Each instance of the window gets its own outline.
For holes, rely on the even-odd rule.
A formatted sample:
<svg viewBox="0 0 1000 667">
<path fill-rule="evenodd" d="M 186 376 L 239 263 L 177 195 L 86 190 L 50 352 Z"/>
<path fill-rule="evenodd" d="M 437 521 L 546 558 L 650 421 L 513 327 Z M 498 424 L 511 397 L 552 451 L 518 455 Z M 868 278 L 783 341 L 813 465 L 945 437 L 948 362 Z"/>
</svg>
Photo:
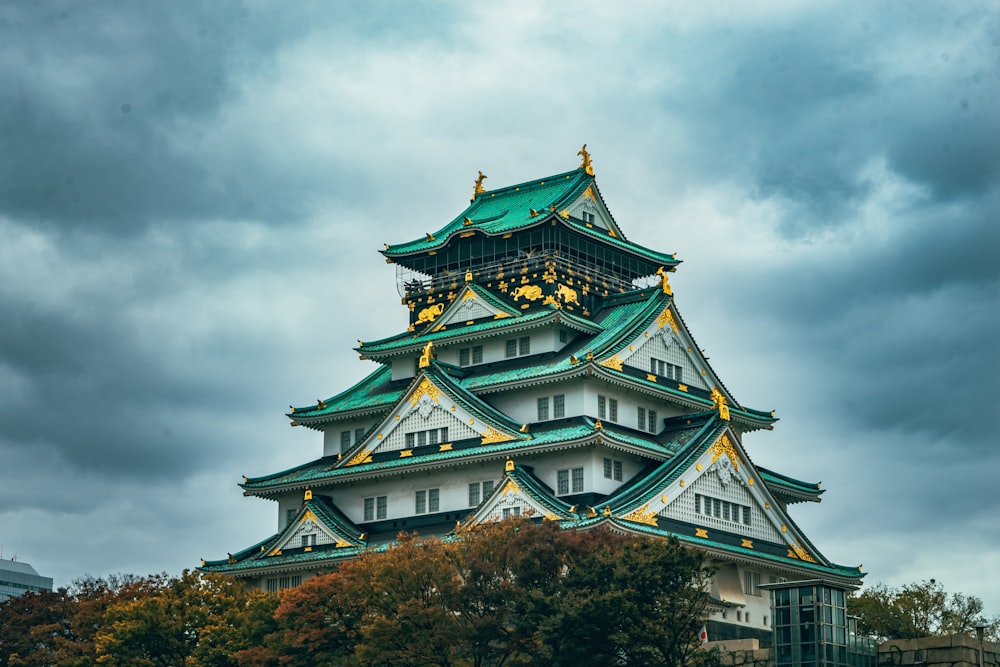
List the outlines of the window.
<svg viewBox="0 0 1000 667">
<path fill-rule="evenodd" d="M 267 579 L 266 584 L 268 592 L 273 593 L 300 585 L 302 581 L 302 575 L 291 575 L 280 577 Z"/>
<path fill-rule="evenodd" d="M 617 399 L 610 398 L 612 399 L 608 399 L 608 408 L 609 420 L 613 422 L 618 422 L 618 403 Z"/>
<path fill-rule="evenodd" d="M 519 355 L 522 356 L 530 354 L 530 337 L 519 337 Z"/>
<path fill-rule="evenodd" d="M 735 523 L 740 523 L 742 518 L 742 523 L 746 525 L 750 525 L 750 516 L 751 508 L 748 506 L 741 505 L 727 501 L 706 496 L 699 494 L 695 494 L 695 509 L 696 513 L 706 516 L 712 517 Z"/>
<path fill-rule="evenodd" d="M 608 479 L 612 478 L 613 463 L 611 459 L 608 458 L 604 458 L 604 477 Z"/>
<path fill-rule="evenodd" d="M 376 497 L 370 497 L 364 498 L 363 504 L 364 510 L 364 521 L 381 520 L 385 519 L 387 514 L 387 496 L 380 496 Z"/>
<path fill-rule="evenodd" d="M 587 211 L 582 211 L 582 217 L 583 221 L 588 224 L 592 224 L 595 222 L 596 218 L 595 214 Z"/>
<path fill-rule="evenodd" d="M 459 366 L 467 366 L 471 364 L 480 364 L 483 360 L 483 347 L 480 345 L 469 348 L 461 348 L 459 351 Z"/>
<path fill-rule="evenodd" d="M 356 444 L 361 440 L 364 434 L 366 429 L 362 428 L 357 428 L 354 432 L 354 440 Z"/>
<path fill-rule="evenodd" d="M 511 507 L 509 508 L 502 508 L 502 518 L 506 519 L 512 516 L 519 516 L 521 507 Z"/>
<path fill-rule="evenodd" d="M 570 337 L 570 332 L 564 329 L 560 329 L 559 334 L 559 339 L 560 343 L 567 343 Z"/>
<path fill-rule="evenodd" d="M 506 341 L 505 346 L 505 358 L 512 358 L 517 356 L 517 343 L 516 339 L 511 339 Z"/>
<path fill-rule="evenodd" d="M 648 410 L 648 430 L 653 433 L 657 433 L 657 411 L 653 410 Z"/>
<path fill-rule="evenodd" d="M 553 418 L 557 419 L 565 417 L 565 394 L 559 394 L 554 396 L 553 397 Z"/>
<path fill-rule="evenodd" d="M 341 431 L 340 436 L 341 450 L 346 451 L 350 447 L 351 443 L 351 430 L 344 430 L 346 431 Z"/>
<path fill-rule="evenodd" d="M 598 395 L 598 419 L 606 419 L 606 397 L 603 395 Z"/>
<path fill-rule="evenodd" d="M 439 511 L 439 488 L 424 490 L 419 490 L 415 492 L 415 513 L 420 514 Z"/>
<path fill-rule="evenodd" d="M 639 429 L 646 429 L 646 412 L 645 408 L 641 406 L 637 408 L 637 421 Z"/>
<path fill-rule="evenodd" d="M 621 481 L 623 477 L 622 472 L 622 462 L 619 460 L 615 460 L 608 458 L 604 458 L 604 477 L 608 479 L 613 479 L 616 481 Z"/>
<path fill-rule="evenodd" d="M 741 610 L 737 610 L 736 614 L 737 616 L 736 617 L 737 621 L 741 621 L 742 619 L 742 612 Z"/>
<path fill-rule="evenodd" d="M 469 507 L 475 507 L 479 505 L 481 501 L 480 489 L 481 489 L 479 482 L 474 482 L 469 484 Z"/>
<path fill-rule="evenodd" d="M 616 459 L 613 463 L 614 466 L 613 477 L 615 481 L 622 481 L 623 477 L 622 462 Z"/>
<path fill-rule="evenodd" d="M 573 493 L 583 493 L 584 470 L 582 467 L 572 468 L 572 489 Z"/>
<path fill-rule="evenodd" d="M 429 445 L 436 445 L 448 441 L 448 427 L 443 427 L 438 429 L 431 429 L 423 431 L 413 432 L 405 434 L 405 446 L 410 449 Z"/>
<path fill-rule="evenodd" d="M 315 533 L 311 534 L 301 535 L 301 547 L 311 547 L 316 545 L 316 534 Z"/>
<path fill-rule="evenodd" d="M 549 420 L 549 398 L 547 397 L 537 398 L 537 417 L 538 421 Z"/>
<path fill-rule="evenodd" d="M 651 373 L 666 377 L 680 382 L 682 379 L 682 368 L 677 365 L 657 359 L 651 357 Z"/>
<path fill-rule="evenodd" d="M 557 471 L 557 494 L 563 495 L 569 493 L 569 470 L 567 469 Z"/>
<path fill-rule="evenodd" d="M 287 509 L 286 512 L 286 526 L 292 523 L 298 513 L 298 509 Z"/>
<path fill-rule="evenodd" d="M 760 573 L 751 571 L 744 571 L 744 594 L 760 597 L 761 593 L 760 587 L 761 581 L 761 577 Z"/>
</svg>

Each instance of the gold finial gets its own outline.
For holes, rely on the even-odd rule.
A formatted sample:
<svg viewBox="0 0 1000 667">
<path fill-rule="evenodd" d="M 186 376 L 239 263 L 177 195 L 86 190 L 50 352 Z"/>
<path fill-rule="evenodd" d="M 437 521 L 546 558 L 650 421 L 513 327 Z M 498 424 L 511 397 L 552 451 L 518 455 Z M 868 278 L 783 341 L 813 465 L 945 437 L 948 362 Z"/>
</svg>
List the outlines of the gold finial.
<svg viewBox="0 0 1000 667">
<path fill-rule="evenodd" d="M 201 561 L 201 565 L 203 568 L 206 564 L 206 562 L 204 558 L 202 558 Z"/>
<path fill-rule="evenodd" d="M 606 517 L 610 517 L 612 513 L 610 507 L 611 506 L 606 505 L 603 511 L 603 515 Z"/>
<path fill-rule="evenodd" d="M 387 251 L 390 247 L 388 243 L 384 243 L 385 248 Z"/>
<path fill-rule="evenodd" d="M 306 489 L 304 493 L 303 499 L 306 501 L 311 500 L 313 499 L 313 495 L 311 490 L 310 489 Z"/>
<path fill-rule="evenodd" d="M 508 458 L 505 463 L 505 470 L 506 472 L 510 472 L 514 470 L 515 465 L 513 460 L 509 458 Z"/>
<path fill-rule="evenodd" d="M 597 430 L 603 430 L 603 425 L 600 419 L 597 419 L 594 425 L 594 429 Z"/>
<path fill-rule="evenodd" d="M 321 399 L 317 399 L 317 409 L 326 409 L 327 406 L 325 402 Z"/>
<path fill-rule="evenodd" d="M 528 424 L 523 424 L 520 430 L 521 433 L 527 433 L 529 432 L 529 428 Z"/>
<path fill-rule="evenodd" d="M 290 426 L 293 427 L 297 426 L 299 424 L 294 420 L 293 419 L 290 423 Z"/>
<path fill-rule="evenodd" d="M 587 146 L 585 143 L 577 155 L 582 156 L 582 161 L 579 167 L 580 169 L 584 169 L 588 175 L 593 176 L 594 172 L 592 165 L 590 153 L 586 150 Z"/>
<path fill-rule="evenodd" d="M 472 269 L 467 269 L 466 273 L 465 274 L 465 282 L 467 283 L 472 281 L 473 279 L 473 274 L 471 270 Z"/>
<path fill-rule="evenodd" d="M 425 232 L 425 237 L 426 235 L 425 241 L 427 242 L 431 242 L 437 239 L 430 233 L 429 232 Z"/>
<path fill-rule="evenodd" d="M 483 181 L 488 177 L 481 171 L 482 170 L 478 171 L 478 176 L 475 183 L 473 196 L 471 201 L 474 201 L 478 195 L 483 193 L 486 190 L 483 186 Z"/>
<path fill-rule="evenodd" d="M 290 405 L 290 409 L 291 413 L 295 413 L 295 409 L 296 410 L 294 406 Z"/>
<path fill-rule="evenodd" d="M 570 513 L 576 513 L 577 507 L 578 506 L 574 505 L 570 507 L 568 511 Z"/>
<path fill-rule="evenodd" d="M 529 209 L 530 217 L 533 218 L 538 216 L 539 215 L 539 211 L 535 209 L 531 208 L 533 209 Z"/>
<path fill-rule="evenodd" d="M 433 347 L 433 342 L 429 340 L 425 346 L 424 345 L 423 351 L 419 359 L 419 368 L 425 368 L 430 365 L 430 361 L 434 358 Z"/>
<path fill-rule="evenodd" d="M 244 475 L 242 476 L 243 482 L 244 484 L 248 482 L 248 479 L 246 475 Z"/>
<path fill-rule="evenodd" d="M 473 222 L 470 217 L 464 217 L 463 222 L 463 226 L 470 226 L 474 223 Z"/>
<path fill-rule="evenodd" d="M 570 355 L 570 363 L 573 365 L 579 363 L 579 359 L 574 355 Z"/>
<path fill-rule="evenodd" d="M 730 416 L 728 404 L 726 397 L 716 388 L 714 388 L 711 393 L 711 399 L 718 410 L 720 418 L 727 421 L 730 420 Z"/>
<path fill-rule="evenodd" d="M 657 274 L 661 276 L 661 285 L 663 293 L 672 296 L 672 289 L 670 285 L 669 285 L 667 272 L 664 267 L 660 266 L 656 272 Z"/>
<path fill-rule="evenodd" d="M 592 350 L 588 350 L 586 357 L 586 361 L 590 361 L 594 359 L 593 351 Z"/>
</svg>

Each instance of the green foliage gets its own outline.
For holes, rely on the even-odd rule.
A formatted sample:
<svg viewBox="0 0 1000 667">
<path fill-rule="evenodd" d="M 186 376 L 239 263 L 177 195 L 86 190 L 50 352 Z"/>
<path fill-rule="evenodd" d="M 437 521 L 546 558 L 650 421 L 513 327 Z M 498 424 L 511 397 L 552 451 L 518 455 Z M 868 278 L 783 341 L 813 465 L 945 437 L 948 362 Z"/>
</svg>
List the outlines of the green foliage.
<svg viewBox="0 0 1000 667">
<path fill-rule="evenodd" d="M 931 579 L 923 582 L 908 584 L 896 589 L 880 583 L 849 599 L 849 613 L 858 617 L 858 629 L 860 633 L 883 639 L 910 639 L 938 635 L 965 634 L 975 635 L 975 626 L 980 623 L 987 625 L 986 636 L 1000 639 L 1000 617 L 984 618 L 982 600 L 975 596 L 958 593 L 948 594 L 940 583 Z"/>
</svg>

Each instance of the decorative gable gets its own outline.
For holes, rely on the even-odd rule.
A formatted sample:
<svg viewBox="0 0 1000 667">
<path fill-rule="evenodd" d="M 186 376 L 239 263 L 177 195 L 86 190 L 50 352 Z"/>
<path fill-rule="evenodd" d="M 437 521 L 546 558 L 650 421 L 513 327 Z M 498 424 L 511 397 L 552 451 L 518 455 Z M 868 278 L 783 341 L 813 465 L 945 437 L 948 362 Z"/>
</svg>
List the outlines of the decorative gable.
<svg viewBox="0 0 1000 667">
<path fill-rule="evenodd" d="M 508 460 L 507 474 L 489 497 L 484 500 L 476 510 L 472 516 L 467 519 L 464 525 L 466 527 L 488 521 L 497 521 L 514 516 L 539 516 L 549 520 L 559 520 L 558 516 L 553 513 L 551 509 L 546 507 L 531 489 L 521 483 L 510 474 L 514 468 Z"/>
<path fill-rule="evenodd" d="M 311 491 L 306 491 L 306 501 L 293 521 L 292 520 L 265 555 L 269 556 L 280 555 L 283 551 L 291 549 L 302 549 L 307 552 L 317 547 L 326 547 L 330 545 L 338 549 L 358 546 L 363 543 L 364 534 L 357 531 L 353 534 L 348 534 L 344 520 L 331 518 L 329 509 L 324 509 L 317 505 L 317 501 L 313 501 Z"/>
<path fill-rule="evenodd" d="M 465 407 L 467 402 L 459 400 L 440 384 L 435 382 L 426 374 L 422 374 L 379 425 L 368 434 L 344 465 L 355 465 L 369 461 L 372 454 L 398 451 L 401 458 L 410 455 L 413 448 L 437 444 L 442 452 L 451 448 L 451 442 L 479 437 L 484 444 L 514 440 L 519 435 L 499 424 L 491 423 L 481 414 L 474 414 L 472 409 Z"/>
<path fill-rule="evenodd" d="M 708 366 L 697 351 L 693 341 L 681 325 L 671 303 L 660 314 L 642 333 L 617 355 L 623 363 L 648 373 L 675 380 L 683 385 L 696 387 L 706 390 L 710 389 L 707 379 L 709 373 Z"/>
<path fill-rule="evenodd" d="M 614 231 L 616 235 L 621 235 L 609 212 L 606 208 L 597 190 L 596 184 L 592 182 L 583 192 L 566 210 L 571 217 L 582 220 L 585 225 L 592 228 L 607 231 Z"/>
<path fill-rule="evenodd" d="M 431 330 L 438 330 L 444 327 L 467 324 L 482 319 L 499 319 L 512 316 L 514 314 L 502 308 L 492 299 L 476 290 L 470 285 L 466 285 L 459 293 L 448 307 L 444 310 Z"/>
</svg>

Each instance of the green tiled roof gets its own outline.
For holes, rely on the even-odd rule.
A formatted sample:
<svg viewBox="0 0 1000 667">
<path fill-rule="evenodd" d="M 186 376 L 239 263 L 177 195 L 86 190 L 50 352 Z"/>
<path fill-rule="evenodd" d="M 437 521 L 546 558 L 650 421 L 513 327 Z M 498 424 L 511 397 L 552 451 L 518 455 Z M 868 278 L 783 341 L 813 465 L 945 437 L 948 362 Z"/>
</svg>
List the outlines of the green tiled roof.
<svg viewBox="0 0 1000 667">
<path fill-rule="evenodd" d="M 542 482 L 527 467 L 515 464 L 514 469 L 506 473 L 508 477 L 512 478 L 533 500 L 561 519 L 565 519 L 572 516 L 571 511 L 571 505 L 556 497 L 550 488 Z M 502 489 L 503 481 L 497 487 Z"/>
<path fill-rule="evenodd" d="M 826 491 L 820 488 L 820 483 L 811 483 L 796 479 L 758 466 L 757 468 L 767 486 L 778 492 L 790 492 L 795 495 L 803 495 L 815 500 Z"/>
<path fill-rule="evenodd" d="M 381 366 L 354 386 L 324 401 L 325 407 L 321 408 L 316 406 L 295 407 L 288 417 L 295 419 L 305 419 L 324 416 L 361 409 L 369 409 L 379 407 L 387 407 L 395 404 L 405 391 L 408 382 L 391 382 L 392 371 L 390 366 Z"/>
<path fill-rule="evenodd" d="M 442 248 L 456 235 L 470 231 L 478 231 L 490 236 L 498 236 L 536 225 L 547 224 L 553 217 L 570 228 L 584 235 L 609 244 L 658 264 L 669 267 L 680 263 L 671 255 L 657 252 L 627 241 L 618 229 L 615 237 L 603 231 L 563 219 L 557 212 L 570 205 L 595 181 L 582 168 L 572 171 L 482 193 L 475 198 L 467 208 L 441 229 L 433 234 L 433 240 L 423 238 L 400 244 L 391 245 L 381 253 L 390 258 L 399 258 Z M 532 210 L 540 212 L 534 216 L 530 215 Z M 466 219 L 471 220 L 471 225 L 464 224 Z"/>
<path fill-rule="evenodd" d="M 420 333 L 405 332 L 388 338 L 363 343 L 356 350 L 370 357 L 383 353 L 404 350 L 425 345 L 427 341 L 439 342 L 462 337 L 514 327 L 522 327 L 530 323 L 541 325 L 551 320 L 557 320 L 570 328 L 587 333 L 598 333 L 602 328 L 583 318 L 551 306 L 516 317 L 484 320 L 468 325 L 461 325 L 443 330 Z"/>
</svg>

